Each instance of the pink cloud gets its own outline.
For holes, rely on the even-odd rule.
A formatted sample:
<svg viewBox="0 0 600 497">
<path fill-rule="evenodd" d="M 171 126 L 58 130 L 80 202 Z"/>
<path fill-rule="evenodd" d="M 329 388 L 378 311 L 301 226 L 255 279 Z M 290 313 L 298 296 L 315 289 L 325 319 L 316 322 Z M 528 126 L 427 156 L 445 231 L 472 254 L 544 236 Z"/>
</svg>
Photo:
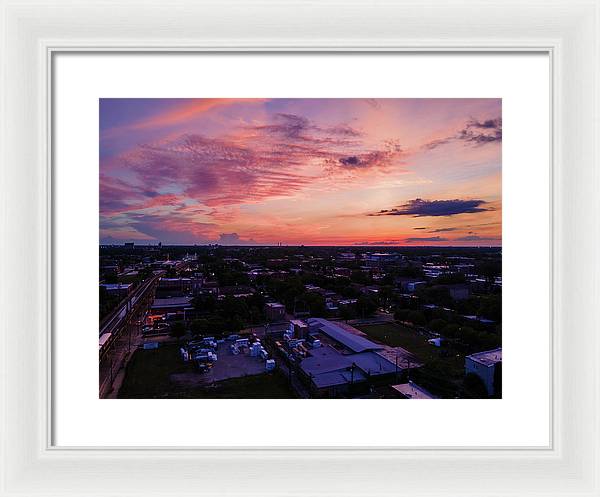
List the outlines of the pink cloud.
<svg viewBox="0 0 600 497">
<path fill-rule="evenodd" d="M 406 223 L 400 216 L 369 217 L 364 214 L 391 205 L 399 205 L 413 198 L 427 198 L 424 190 L 437 179 L 415 177 L 414 161 L 425 162 L 436 154 L 436 160 L 447 152 L 475 159 L 493 157 L 497 148 L 485 145 L 501 141 L 501 120 L 466 117 L 462 122 L 454 118 L 452 126 L 435 123 L 434 132 L 421 132 L 419 140 L 400 145 L 402 136 L 394 136 L 394 127 L 384 128 L 385 134 L 369 134 L 368 126 L 382 126 L 375 121 L 348 118 L 344 113 L 337 122 L 331 118 L 319 122 L 296 112 L 256 111 L 252 119 L 234 117 L 231 104 L 240 100 L 206 100 L 188 102 L 142 121 L 133 120 L 125 129 L 152 138 L 122 153 L 107 157 L 101 166 L 101 224 L 106 232 L 123 233 L 133 230 L 141 236 L 178 243 L 202 243 L 218 241 L 220 236 L 227 236 L 234 243 L 272 243 L 279 240 L 353 244 L 358 240 L 386 243 L 417 243 L 417 237 L 409 236 L 412 226 L 395 229 L 391 222 Z M 298 202 L 297 212 L 314 200 L 328 206 L 330 218 L 325 222 L 326 210 L 318 216 L 276 216 L 269 222 L 269 206 L 287 206 L 285 211 L 294 212 L 289 202 Z M 173 127 L 191 121 L 209 112 L 211 127 L 203 135 L 195 132 L 177 132 L 183 127 Z M 321 229 L 340 220 L 346 210 L 351 217 L 342 222 L 352 223 L 354 232 L 345 232 L 340 223 L 340 234 Z M 470 233 L 455 233 L 456 242 L 477 242 Z M 451 185 L 452 177 L 433 161 L 431 173 L 445 175 Z M 481 238 L 498 236 L 496 226 L 479 233 Z M 330 201 L 336 195 L 345 202 L 351 202 L 351 210 Z M 409 194 L 403 175 L 408 174 L 414 186 Z M 488 194 L 480 197 L 491 204 L 500 201 Z M 378 207 L 378 191 L 389 190 Z M 353 203 L 364 200 L 372 203 L 362 207 Z M 195 120 L 191 129 L 204 129 Z M 447 242 L 441 236 L 430 243 Z M 451 141 L 454 146 L 440 148 Z M 217 126 L 215 114 L 222 119 Z M 378 189 L 367 195 L 368 188 Z M 386 110 L 377 106 L 378 114 Z M 287 205 L 278 201 L 288 199 Z"/>
</svg>

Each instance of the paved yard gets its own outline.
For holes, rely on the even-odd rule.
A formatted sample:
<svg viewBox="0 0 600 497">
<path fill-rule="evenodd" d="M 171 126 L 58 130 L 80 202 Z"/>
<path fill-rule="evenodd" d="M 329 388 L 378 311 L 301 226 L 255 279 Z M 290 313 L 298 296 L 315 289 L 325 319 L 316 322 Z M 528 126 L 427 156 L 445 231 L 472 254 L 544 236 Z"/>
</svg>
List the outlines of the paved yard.
<svg viewBox="0 0 600 497">
<path fill-rule="evenodd" d="M 289 384 L 288 378 L 279 371 L 265 372 L 265 362 L 258 357 L 252 357 L 247 354 L 233 355 L 229 350 L 229 343 L 220 344 L 217 350 L 218 360 L 209 372 L 202 374 L 189 362 L 184 362 L 179 353 L 179 347 L 174 344 L 162 344 L 159 348 L 151 350 L 137 349 L 127 369 L 124 384 L 119 393 L 120 398 L 293 398 L 298 397 Z"/>
<path fill-rule="evenodd" d="M 209 372 L 202 375 L 209 382 L 215 382 L 227 379 L 259 374 L 265 372 L 265 361 L 258 357 L 252 357 L 247 353 L 242 353 L 235 355 L 229 350 L 230 342 L 226 342 L 218 345 L 217 352 L 218 359 Z"/>
</svg>

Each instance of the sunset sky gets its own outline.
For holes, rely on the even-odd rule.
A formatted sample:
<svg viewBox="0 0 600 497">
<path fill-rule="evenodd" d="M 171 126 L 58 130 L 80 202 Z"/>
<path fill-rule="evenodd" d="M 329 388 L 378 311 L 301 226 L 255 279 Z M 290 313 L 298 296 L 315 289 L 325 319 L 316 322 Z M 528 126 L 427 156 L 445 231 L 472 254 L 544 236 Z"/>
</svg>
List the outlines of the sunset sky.
<svg viewBox="0 0 600 497">
<path fill-rule="evenodd" d="M 501 156 L 502 128 L 501 99 L 100 99 L 100 243 L 135 243 L 253 245 L 384 245 L 501 246 Z"/>
</svg>

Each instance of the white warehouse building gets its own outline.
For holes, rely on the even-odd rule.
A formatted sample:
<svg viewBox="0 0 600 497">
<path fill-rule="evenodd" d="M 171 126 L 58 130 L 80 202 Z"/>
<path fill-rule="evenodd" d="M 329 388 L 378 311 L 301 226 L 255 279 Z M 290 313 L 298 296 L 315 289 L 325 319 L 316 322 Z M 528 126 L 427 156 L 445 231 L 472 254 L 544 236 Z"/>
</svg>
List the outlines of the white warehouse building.
<svg viewBox="0 0 600 497">
<path fill-rule="evenodd" d="M 483 382 L 487 390 L 489 396 L 495 395 L 495 381 L 496 375 L 501 375 L 502 352 L 502 348 L 496 349 L 475 353 L 465 357 L 465 368 L 466 374 L 472 373 L 477 375 Z"/>
</svg>

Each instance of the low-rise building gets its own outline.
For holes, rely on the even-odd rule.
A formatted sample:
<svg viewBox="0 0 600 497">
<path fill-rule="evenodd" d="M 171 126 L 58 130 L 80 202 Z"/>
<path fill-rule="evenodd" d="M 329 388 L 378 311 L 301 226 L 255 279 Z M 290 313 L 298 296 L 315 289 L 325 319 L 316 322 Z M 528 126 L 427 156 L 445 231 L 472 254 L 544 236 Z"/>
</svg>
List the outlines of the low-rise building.
<svg viewBox="0 0 600 497">
<path fill-rule="evenodd" d="M 433 399 L 437 398 L 425 389 L 422 387 L 409 380 L 409 382 L 401 384 L 394 385 L 390 386 L 399 394 L 401 398 L 410 399 Z"/>
<path fill-rule="evenodd" d="M 178 314 L 185 319 L 190 311 L 193 311 L 192 301 L 192 297 L 171 297 L 169 298 L 156 298 L 151 307 L 152 313 L 159 314 Z"/>
<path fill-rule="evenodd" d="M 451 298 L 456 301 L 463 300 L 470 298 L 471 294 L 469 285 L 460 283 L 458 284 L 446 284 L 436 285 L 435 288 L 446 289 L 450 295 Z"/>
<path fill-rule="evenodd" d="M 365 261 L 367 266 L 372 267 L 380 267 L 387 264 L 396 263 L 402 260 L 403 256 L 397 253 L 370 253 L 364 255 Z"/>
<path fill-rule="evenodd" d="M 285 305 L 278 303 L 266 303 L 265 306 L 265 310 L 266 316 L 268 321 L 272 322 L 276 322 L 281 321 L 285 319 Z"/>
<path fill-rule="evenodd" d="M 465 357 L 465 370 L 466 374 L 472 373 L 478 376 L 482 381 L 485 386 L 489 396 L 500 393 L 501 383 L 502 347 L 496 349 L 475 353 Z"/>
<path fill-rule="evenodd" d="M 159 281 L 157 288 L 157 294 L 167 296 L 177 296 L 186 295 L 192 292 L 192 280 L 189 278 L 168 278 L 162 277 Z"/>
<path fill-rule="evenodd" d="M 454 285 L 447 285 L 447 287 L 453 300 L 465 300 L 470 298 L 470 290 L 468 285 L 464 284 L 456 284 Z"/>
<path fill-rule="evenodd" d="M 254 295 L 254 289 L 251 287 L 243 285 L 237 285 L 235 286 L 222 286 L 218 288 L 218 295 L 224 297 L 228 296 L 237 298 L 244 297 L 248 297 Z"/>
<path fill-rule="evenodd" d="M 397 277 L 395 280 L 396 286 L 403 292 L 409 293 L 413 293 L 421 285 L 425 285 L 426 281 L 422 278 L 408 277 Z"/>
<path fill-rule="evenodd" d="M 126 296 L 130 294 L 133 288 L 133 284 L 129 283 L 124 283 L 108 284 L 104 283 L 99 285 L 106 290 L 108 294 L 116 296 L 121 299 L 125 298 Z"/>
</svg>

